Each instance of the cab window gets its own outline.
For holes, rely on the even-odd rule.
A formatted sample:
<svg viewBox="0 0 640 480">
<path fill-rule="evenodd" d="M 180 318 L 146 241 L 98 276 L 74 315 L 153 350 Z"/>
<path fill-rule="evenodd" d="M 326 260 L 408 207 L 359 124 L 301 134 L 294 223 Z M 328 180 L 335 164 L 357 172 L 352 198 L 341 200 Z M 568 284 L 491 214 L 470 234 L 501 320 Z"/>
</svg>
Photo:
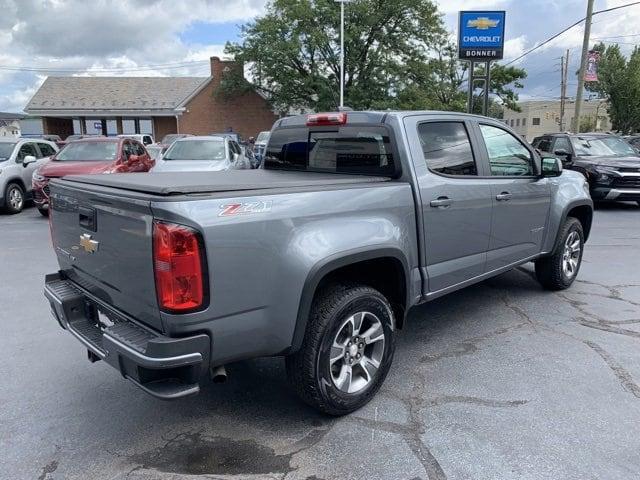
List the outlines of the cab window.
<svg viewBox="0 0 640 480">
<path fill-rule="evenodd" d="M 505 176 L 512 177 L 531 176 L 535 175 L 534 162 L 531 154 L 521 141 L 505 130 L 491 125 L 481 124 L 480 129 L 486 146 L 489 159 L 491 176 Z"/>
</svg>

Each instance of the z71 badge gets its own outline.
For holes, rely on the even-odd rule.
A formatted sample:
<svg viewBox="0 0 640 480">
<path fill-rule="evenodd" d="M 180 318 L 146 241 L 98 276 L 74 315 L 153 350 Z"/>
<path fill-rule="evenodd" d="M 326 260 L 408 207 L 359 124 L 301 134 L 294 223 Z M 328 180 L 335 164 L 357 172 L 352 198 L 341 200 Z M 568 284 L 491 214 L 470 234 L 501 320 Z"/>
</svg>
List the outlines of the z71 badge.
<svg viewBox="0 0 640 480">
<path fill-rule="evenodd" d="M 221 217 L 249 214 L 264 213 L 271 211 L 272 205 L 272 201 L 260 201 L 258 202 L 236 203 L 232 204 L 228 204 L 220 206 L 221 212 L 217 215 Z"/>
</svg>

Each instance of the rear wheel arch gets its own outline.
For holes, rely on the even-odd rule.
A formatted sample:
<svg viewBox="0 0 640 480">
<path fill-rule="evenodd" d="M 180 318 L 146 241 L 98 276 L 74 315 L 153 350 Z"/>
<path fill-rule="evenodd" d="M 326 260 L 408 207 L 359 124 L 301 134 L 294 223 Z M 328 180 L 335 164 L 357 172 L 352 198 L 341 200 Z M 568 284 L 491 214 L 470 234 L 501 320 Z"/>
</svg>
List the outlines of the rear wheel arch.
<svg viewBox="0 0 640 480">
<path fill-rule="evenodd" d="M 331 283 L 348 282 L 369 286 L 377 290 L 386 297 L 392 306 L 397 328 L 402 328 L 406 311 L 409 304 L 408 294 L 409 290 L 409 269 L 407 260 L 401 249 L 389 248 L 354 251 L 334 255 L 315 265 L 311 270 L 304 284 L 298 310 L 292 344 L 289 353 L 297 351 L 302 344 L 311 308 L 316 294 Z"/>
</svg>

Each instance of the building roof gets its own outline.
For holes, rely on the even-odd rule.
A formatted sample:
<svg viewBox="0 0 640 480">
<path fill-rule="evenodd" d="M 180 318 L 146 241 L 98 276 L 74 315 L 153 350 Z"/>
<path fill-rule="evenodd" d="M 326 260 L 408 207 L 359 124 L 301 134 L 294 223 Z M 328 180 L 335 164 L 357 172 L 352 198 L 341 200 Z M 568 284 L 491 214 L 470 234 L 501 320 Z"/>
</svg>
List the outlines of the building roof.
<svg viewBox="0 0 640 480">
<path fill-rule="evenodd" d="M 124 111 L 128 112 L 137 110 L 154 111 L 164 111 L 177 109 L 210 81 L 211 77 L 48 77 L 24 109 L 28 113 L 45 114 L 49 112 L 75 112 Z"/>
<path fill-rule="evenodd" d="M 23 114 L 7 112 L 0 112 L 0 120 L 17 120 L 22 119 L 26 116 Z"/>
</svg>

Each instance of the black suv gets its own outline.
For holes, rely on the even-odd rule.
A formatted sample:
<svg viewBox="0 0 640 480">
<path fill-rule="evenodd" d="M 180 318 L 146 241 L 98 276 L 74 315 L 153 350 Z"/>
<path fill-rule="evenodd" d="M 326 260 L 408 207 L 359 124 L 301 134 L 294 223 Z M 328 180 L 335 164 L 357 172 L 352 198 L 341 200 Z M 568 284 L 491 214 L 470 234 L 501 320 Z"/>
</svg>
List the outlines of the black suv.
<svg viewBox="0 0 640 480">
<path fill-rule="evenodd" d="M 599 133 L 573 134 L 560 133 L 556 134 L 548 134 L 535 138 L 532 144 L 539 151 L 557 156 L 561 159 L 565 168 L 581 172 L 588 179 L 591 195 L 594 201 L 636 201 L 640 207 L 640 155 L 629 143 L 620 137 L 614 135 Z"/>
</svg>

